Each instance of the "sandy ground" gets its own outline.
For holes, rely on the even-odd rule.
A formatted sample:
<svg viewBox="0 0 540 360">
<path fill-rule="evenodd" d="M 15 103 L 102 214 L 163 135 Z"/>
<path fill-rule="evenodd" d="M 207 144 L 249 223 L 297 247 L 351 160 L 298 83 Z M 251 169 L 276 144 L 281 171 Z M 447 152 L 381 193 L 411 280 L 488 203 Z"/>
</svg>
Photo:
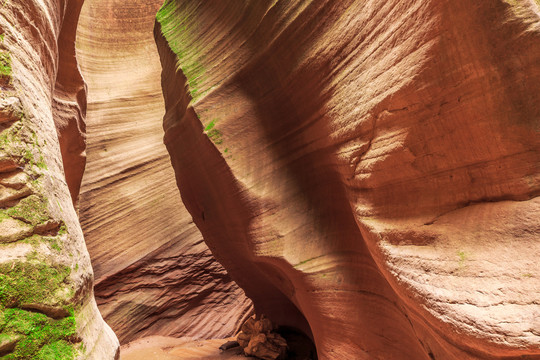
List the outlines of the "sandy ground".
<svg viewBox="0 0 540 360">
<path fill-rule="evenodd" d="M 232 339 L 195 340 L 187 338 L 174 338 L 157 336 L 153 336 L 137 340 L 121 347 L 121 353 L 120 360 L 218 360 L 251 359 L 242 355 L 240 348 L 231 349 L 223 352 L 219 350 L 219 346 Z"/>
</svg>

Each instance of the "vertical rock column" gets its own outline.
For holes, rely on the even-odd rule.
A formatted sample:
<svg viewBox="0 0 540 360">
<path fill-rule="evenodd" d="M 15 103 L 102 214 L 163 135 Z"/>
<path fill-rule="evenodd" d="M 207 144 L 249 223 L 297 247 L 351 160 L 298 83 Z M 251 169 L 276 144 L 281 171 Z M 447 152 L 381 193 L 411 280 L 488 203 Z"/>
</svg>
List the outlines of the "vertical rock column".
<svg viewBox="0 0 540 360">
<path fill-rule="evenodd" d="M 104 317 L 123 343 L 145 336 L 154 335 L 206 338 L 231 336 L 250 312 L 251 303 L 209 251 L 180 198 L 168 154 L 163 143 L 162 119 L 164 108 L 160 82 L 161 69 L 152 31 L 155 15 L 163 0 L 87 0 L 83 7 L 79 24 L 77 42 L 78 57 L 88 86 L 88 161 L 82 187 L 80 206 L 81 222 L 96 274 L 96 299 Z"/>
<path fill-rule="evenodd" d="M 78 71 L 74 48 L 75 29 L 82 1 L 59 1 L 7 0 L 0 3 L 0 266 L 0 339 L 2 355 L 10 354 L 18 359 L 50 358 L 75 359 L 114 359 L 118 357 L 118 341 L 99 313 L 93 295 L 93 273 L 74 205 L 84 164 L 84 135 L 85 85 Z M 63 158 L 69 169 L 65 175 Z"/>
</svg>

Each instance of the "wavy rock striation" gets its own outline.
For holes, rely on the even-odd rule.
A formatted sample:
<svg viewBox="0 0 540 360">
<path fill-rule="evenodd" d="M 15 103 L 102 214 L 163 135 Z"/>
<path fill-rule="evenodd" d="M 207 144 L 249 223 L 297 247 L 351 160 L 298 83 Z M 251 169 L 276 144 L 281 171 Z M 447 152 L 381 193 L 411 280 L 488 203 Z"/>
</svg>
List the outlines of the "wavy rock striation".
<svg viewBox="0 0 540 360">
<path fill-rule="evenodd" d="M 83 7 L 78 30 L 77 51 L 89 90 L 87 124 L 88 159 L 81 192 L 80 210 L 81 222 L 96 274 L 95 294 L 102 314 L 123 343 L 145 336 L 154 335 L 211 338 L 231 336 L 250 313 L 251 303 L 213 257 L 181 201 L 163 139 L 162 117 L 164 108 L 159 79 L 161 68 L 152 33 L 156 13 L 162 1 L 87 0 Z"/>
<path fill-rule="evenodd" d="M 74 205 L 84 166 L 84 137 L 85 85 L 77 66 L 74 41 L 78 15 L 83 1 L 31 0 L 19 1 L 9 0 L 0 3 L 0 267 L 0 355 L 15 359 L 57 358 L 68 359 L 118 359 L 120 343 L 100 315 L 93 294 L 93 273 Z"/>
<path fill-rule="evenodd" d="M 536 358 L 540 357 L 539 246 L 539 173 L 540 13 L 537 1 L 432 1 L 237 1 L 167 0 L 158 14 L 155 35 L 163 67 L 162 82 L 166 111 L 164 119 L 165 143 L 170 154 L 183 201 L 213 253 L 252 300 L 258 313 L 265 313 L 276 323 L 295 327 L 314 337 L 320 359 L 493 359 Z"/>
</svg>

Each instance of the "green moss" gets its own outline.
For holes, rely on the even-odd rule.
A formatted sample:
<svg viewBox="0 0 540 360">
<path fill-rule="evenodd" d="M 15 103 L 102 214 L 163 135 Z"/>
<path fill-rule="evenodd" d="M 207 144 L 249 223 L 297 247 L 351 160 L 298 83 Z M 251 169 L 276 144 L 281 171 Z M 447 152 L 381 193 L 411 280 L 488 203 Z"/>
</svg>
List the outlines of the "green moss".
<svg viewBox="0 0 540 360">
<path fill-rule="evenodd" d="M 34 158 L 33 152 L 29 149 L 28 148 L 24 150 L 23 154 L 23 158 L 25 162 L 29 164 L 30 168 L 36 167 L 43 170 L 46 170 L 47 168 L 46 164 L 45 164 L 43 155 L 40 153 L 39 161 Z M 37 144 L 32 144 L 35 149 L 36 145 Z"/>
<path fill-rule="evenodd" d="M 4 149 L 10 145 L 21 142 L 20 136 L 20 132 L 22 127 L 22 123 L 18 122 L 17 122 L 8 129 L 3 131 L 0 135 L 0 146 Z"/>
<path fill-rule="evenodd" d="M 35 167 L 42 169 L 47 169 L 36 133 L 24 126 L 22 121 L 17 121 L 11 127 L 0 134 L 0 146 L 8 151 L 14 156 L 20 158 L 24 163 L 29 165 L 31 170 Z M 20 119 L 23 120 L 25 117 L 23 110 L 20 114 Z M 35 156 L 36 152 L 40 156 L 37 160 Z"/>
<path fill-rule="evenodd" d="M 61 223 L 63 224 L 59 227 L 58 232 L 57 234 L 59 235 L 63 235 L 67 234 L 67 228 L 65 224 L 66 223 Z"/>
<path fill-rule="evenodd" d="M 4 51 L 0 51 L 0 76 L 3 77 L 10 77 L 12 73 L 11 58 L 10 54 L 8 52 Z"/>
<path fill-rule="evenodd" d="M 46 345 L 42 348 L 38 354 L 38 359 L 49 360 L 69 360 L 74 358 L 75 352 L 73 345 L 64 340 L 60 340 L 51 344 Z"/>
<path fill-rule="evenodd" d="M 36 246 L 42 241 L 42 237 L 41 236 L 37 234 L 33 234 L 32 236 L 28 237 L 23 240 L 22 241 L 26 243 L 33 245 L 31 246 Z"/>
<path fill-rule="evenodd" d="M 58 238 L 54 237 L 47 237 L 43 239 L 45 239 L 48 241 L 51 248 L 52 249 L 57 251 L 61 251 L 62 248 L 61 247 Z"/>
<path fill-rule="evenodd" d="M 215 125 L 216 119 L 214 119 L 205 127 L 204 131 L 208 131 L 207 132 L 213 129 Z"/>
<path fill-rule="evenodd" d="M 223 143 L 222 135 L 220 131 L 216 129 L 213 129 L 208 132 L 207 133 L 207 134 L 211 141 L 218 145 Z"/>
<path fill-rule="evenodd" d="M 32 151 L 29 149 L 25 149 L 23 156 L 23 157 L 26 161 L 32 165 L 34 164 L 34 159 Z"/>
<path fill-rule="evenodd" d="M 13 218 L 18 219 L 35 226 L 36 225 L 45 222 L 51 218 L 48 211 L 47 206 L 47 201 L 43 199 L 36 195 L 31 195 L 21 200 L 16 206 L 15 206 L 7 210 L 6 213 Z"/>
<path fill-rule="evenodd" d="M 468 258 L 468 254 L 463 251 L 459 251 L 458 250 L 457 255 L 459 259 L 458 261 L 459 267 L 461 267 L 465 266 L 465 262 L 466 262 Z"/>
<path fill-rule="evenodd" d="M 7 309 L 0 314 L 0 332 L 7 334 L 22 335 L 22 339 L 17 344 L 13 352 L 3 357 L 4 360 L 28 360 L 32 359 L 49 360 L 70 360 L 75 358 L 76 352 L 72 342 L 76 341 L 76 325 L 74 316 L 70 316 L 62 319 L 56 320 L 48 317 L 44 314 L 17 309 Z"/>
<path fill-rule="evenodd" d="M 38 162 L 34 164 L 40 169 L 45 170 L 47 170 L 48 169 L 44 161 L 44 158 L 42 154 L 40 154 L 40 157 Z"/>
<path fill-rule="evenodd" d="M 5 219 L 9 218 L 9 215 L 7 215 L 6 210 L 0 209 L 0 221 Z"/>
<path fill-rule="evenodd" d="M 161 30 L 171 49 L 176 55 L 178 59 L 178 65 L 186 77 L 189 87 L 189 91 L 193 100 L 196 101 L 211 89 L 203 91 L 200 89 L 205 80 L 206 67 L 203 64 L 205 58 L 197 41 L 197 35 L 198 22 L 196 18 L 196 4 L 188 2 L 180 3 L 174 0 L 167 0 L 157 13 L 156 18 L 161 26 Z"/>
<path fill-rule="evenodd" d="M 59 231 L 59 235 L 65 234 L 66 233 L 66 229 L 64 224 L 60 229 Z M 62 213 L 63 213 L 63 209 L 60 203 L 57 198 L 57 200 L 56 201 L 59 208 Z"/>
<path fill-rule="evenodd" d="M 8 307 L 18 307 L 23 304 L 32 303 L 51 303 L 58 302 L 59 293 L 63 293 L 68 286 L 68 278 L 71 272 L 70 268 L 66 266 L 51 266 L 41 263 L 36 264 L 28 262 L 13 262 L 0 265 L 0 309 Z"/>
<path fill-rule="evenodd" d="M 223 143 L 222 134 L 219 130 L 215 128 L 216 123 L 219 119 L 214 119 L 208 123 L 204 130 L 211 141 L 218 145 Z"/>
<path fill-rule="evenodd" d="M 61 246 L 62 242 L 59 236 L 65 234 L 65 225 L 62 225 L 58 231 L 58 234 L 55 236 L 43 236 L 36 234 L 32 235 L 21 241 L 31 245 L 35 247 L 42 243 L 46 243 L 52 249 L 57 251 L 61 251 L 62 247 Z M 27 256 L 27 260 L 37 260 L 38 256 L 36 251 L 32 251 L 31 255 Z"/>
<path fill-rule="evenodd" d="M 311 258 L 307 259 L 293 266 L 295 267 L 303 265 L 315 259 L 316 258 Z"/>
</svg>

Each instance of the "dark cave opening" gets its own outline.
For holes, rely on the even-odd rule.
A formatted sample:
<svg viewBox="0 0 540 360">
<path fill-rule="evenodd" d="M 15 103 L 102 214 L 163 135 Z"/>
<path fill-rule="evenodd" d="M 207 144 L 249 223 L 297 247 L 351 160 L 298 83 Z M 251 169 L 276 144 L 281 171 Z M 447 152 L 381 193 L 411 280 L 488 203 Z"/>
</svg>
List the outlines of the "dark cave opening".
<svg viewBox="0 0 540 360">
<path fill-rule="evenodd" d="M 318 360 L 317 351 L 314 342 L 305 334 L 300 330 L 293 327 L 285 326 L 279 326 L 275 331 L 284 338 L 287 342 L 288 348 L 287 359 L 292 360 Z"/>
</svg>

